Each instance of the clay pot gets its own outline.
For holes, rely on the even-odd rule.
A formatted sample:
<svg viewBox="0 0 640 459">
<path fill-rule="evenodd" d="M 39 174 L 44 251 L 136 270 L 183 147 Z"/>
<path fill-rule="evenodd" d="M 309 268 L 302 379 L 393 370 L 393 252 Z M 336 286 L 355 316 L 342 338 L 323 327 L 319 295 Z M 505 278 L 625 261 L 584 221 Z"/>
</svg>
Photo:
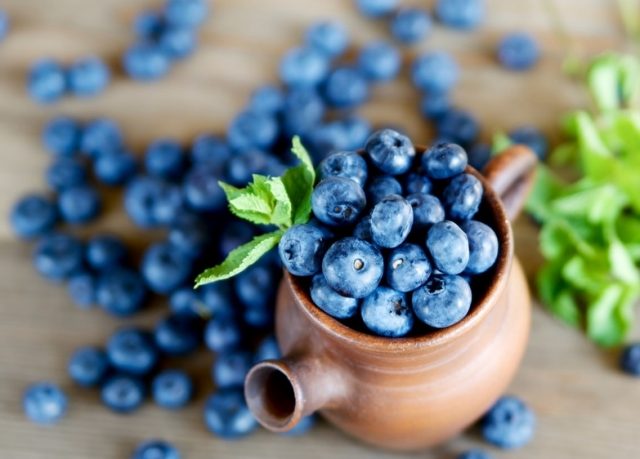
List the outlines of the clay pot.
<svg viewBox="0 0 640 459">
<path fill-rule="evenodd" d="M 326 314 L 312 303 L 303 280 L 285 274 L 280 286 L 276 314 L 276 336 L 285 357 L 256 364 L 247 375 L 245 391 L 248 406 L 261 424 L 272 431 L 283 432 L 290 430 L 305 416 L 318 412 L 328 421 L 348 434 L 373 445 L 398 450 L 416 450 L 437 444 L 457 434 L 479 418 L 504 391 L 516 372 L 524 352 L 530 329 L 530 297 L 521 266 L 513 256 L 513 238 L 509 221 L 519 213 L 533 181 L 536 159 L 531 151 L 521 146 L 513 146 L 489 164 L 482 175 L 471 168 L 467 169 L 484 183 L 485 197 L 478 219 L 488 222 L 496 231 L 501 249 L 495 266 L 481 283 L 484 287 L 474 289 L 474 304 L 468 316 L 454 326 L 421 335 L 394 339 L 375 336 L 349 327 Z"/>
</svg>

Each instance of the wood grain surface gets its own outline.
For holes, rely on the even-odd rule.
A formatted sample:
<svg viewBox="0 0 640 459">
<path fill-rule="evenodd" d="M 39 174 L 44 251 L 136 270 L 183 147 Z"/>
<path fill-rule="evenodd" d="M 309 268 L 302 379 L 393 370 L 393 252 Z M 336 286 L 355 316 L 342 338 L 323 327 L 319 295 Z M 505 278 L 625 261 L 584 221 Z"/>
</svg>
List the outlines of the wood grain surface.
<svg viewBox="0 0 640 459">
<path fill-rule="evenodd" d="M 134 39 L 130 24 L 137 11 L 159 4 L 160 0 L 103 0 L 97 3 L 80 0 L 1 0 L 0 6 L 12 16 L 12 30 L 0 48 L 0 213 L 6 217 L 13 201 L 27 191 L 43 189 L 43 172 L 49 159 L 40 144 L 39 132 L 44 122 L 54 114 L 64 113 L 85 118 L 101 115 L 112 116 L 123 125 L 129 146 L 139 154 L 149 141 L 160 136 L 173 136 L 186 142 L 199 132 L 221 132 L 257 84 L 276 81 L 276 66 L 283 51 L 300 41 L 305 26 L 320 18 L 340 18 L 348 27 L 356 44 L 389 36 L 383 24 L 367 21 L 356 13 L 350 0 L 216 0 L 213 15 L 202 31 L 200 47 L 194 57 L 176 66 L 169 77 L 160 82 L 146 85 L 135 83 L 118 74 L 105 95 L 94 100 L 67 99 L 55 106 L 42 108 L 29 101 L 24 91 L 25 73 L 33 60 L 47 55 L 65 61 L 93 53 L 106 58 L 116 66 L 121 51 Z M 31 267 L 29 245 L 14 241 L 4 216 L 0 225 L 0 458 L 93 459 L 127 458 L 135 444 L 148 437 L 162 437 L 177 443 L 186 458 L 389 458 L 398 456 L 359 445 L 322 422 L 310 435 L 292 440 L 261 431 L 247 440 L 229 443 L 217 440 L 204 430 L 200 403 L 212 388 L 208 376 L 212 357 L 204 352 L 187 363 L 201 381 L 197 402 L 182 412 L 170 413 L 148 404 L 135 416 L 116 416 L 101 407 L 97 394 L 72 388 L 65 371 L 66 359 L 75 347 L 89 343 L 100 344 L 121 323 L 101 313 L 75 310 L 62 287 L 41 281 Z M 458 33 L 438 27 L 418 48 L 406 50 L 406 60 L 422 49 L 445 49 L 456 55 L 465 70 L 455 100 L 472 111 L 482 120 L 485 135 L 527 123 L 538 125 L 554 137 L 560 113 L 585 103 L 583 92 L 560 71 L 568 46 L 584 57 L 608 49 L 624 49 L 625 42 L 613 0 L 488 0 L 488 19 L 480 32 Z M 575 331 L 562 326 L 536 305 L 530 347 L 511 391 L 527 400 L 538 413 L 539 426 L 534 443 L 510 454 L 494 451 L 496 457 L 531 458 L 639 458 L 640 440 L 638 433 L 639 383 L 615 371 L 615 353 L 598 350 Z M 404 126 L 417 142 L 428 142 L 431 133 L 417 113 L 418 96 L 404 75 L 396 83 L 375 89 L 373 100 L 361 111 L 373 121 Z M 26 383 L 50 378 L 69 390 L 72 396 L 70 413 L 57 427 L 42 429 L 25 421 L 19 398 Z M 508 73 L 495 65 L 492 50 L 501 34 L 520 29 L 531 31 L 540 40 L 545 56 L 533 71 L 522 74 Z M 110 195 L 103 218 L 86 231 L 102 228 L 118 232 L 138 248 L 159 236 L 135 229 L 121 212 L 118 192 Z M 530 277 L 539 263 L 535 229 L 522 218 L 515 226 L 518 252 Z M 477 433 L 471 432 L 434 451 L 417 453 L 410 457 L 447 458 L 469 446 L 483 446 Z M 134 321 L 149 324 L 163 312 L 164 304 L 156 304 Z M 566 36 L 558 32 L 557 21 L 563 22 Z"/>
</svg>

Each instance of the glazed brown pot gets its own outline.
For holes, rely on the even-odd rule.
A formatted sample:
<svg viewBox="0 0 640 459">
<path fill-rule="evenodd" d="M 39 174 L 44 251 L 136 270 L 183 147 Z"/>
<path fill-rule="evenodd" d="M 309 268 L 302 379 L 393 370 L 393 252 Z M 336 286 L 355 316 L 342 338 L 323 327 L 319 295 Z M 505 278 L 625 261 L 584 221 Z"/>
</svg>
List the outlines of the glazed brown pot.
<svg viewBox="0 0 640 459">
<path fill-rule="evenodd" d="M 273 431 L 284 432 L 294 427 L 303 417 L 316 412 L 343 431 L 367 443 L 390 449 L 413 450 L 431 446 L 450 438 L 478 419 L 503 392 L 516 372 L 527 343 L 530 324 L 530 297 L 523 272 L 513 253 L 513 239 L 509 220 L 519 213 L 533 180 L 536 157 L 523 146 L 514 146 L 489 164 L 482 175 L 470 167 L 468 171 L 482 180 L 486 195 L 479 216 L 495 229 L 500 243 L 500 251 L 495 267 L 486 277 L 486 287 L 474 290 L 474 304 L 468 316 L 454 326 L 419 336 L 393 339 L 375 336 L 348 327 L 325 313 L 313 304 L 302 281 L 286 274 L 280 285 L 276 313 L 276 335 L 284 358 L 257 363 L 246 378 L 245 394 L 249 408 L 262 425 Z"/>
</svg>

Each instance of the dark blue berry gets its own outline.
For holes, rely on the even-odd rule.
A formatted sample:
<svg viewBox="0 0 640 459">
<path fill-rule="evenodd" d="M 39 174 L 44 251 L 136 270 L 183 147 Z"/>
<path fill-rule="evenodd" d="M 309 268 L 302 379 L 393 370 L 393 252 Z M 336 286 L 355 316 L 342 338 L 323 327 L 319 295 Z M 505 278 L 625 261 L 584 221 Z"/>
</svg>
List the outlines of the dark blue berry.
<svg viewBox="0 0 640 459">
<path fill-rule="evenodd" d="M 469 244 L 469 260 L 465 269 L 465 273 L 476 274 L 482 273 L 488 270 L 495 262 L 497 258 L 499 246 L 497 237 L 494 231 L 487 225 L 478 221 L 471 220 L 461 223 L 461 229 L 466 233 Z"/>
<path fill-rule="evenodd" d="M 278 134 L 278 124 L 273 116 L 267 114 L 251 111 L 244 111 L 237 115 L 232 121 L 227 131 L 227 139 L 231 147 L 237 150 L 245 150 L 253 148 L 260 149 L 268 148 L 276 141 Z"/>
<path fill-rule="evenodd" d="M 62 190 L 58 196 L 58 206 L 60 217 L 68 223 L 77 224 L 84 224 L 96 218 L 101 209 L 102 203 L 100 196 L 95 188 L 87 185 L 79 185 Z"/>
<path fill-rule="evenodd" d="M 163 139 L 152 142 L 148 147 L 145 154 L 145 167 L 148 174 L 152 176 L 169 179 L 179 178 L 182 174 L 184 165 L 184 158 L 181 145 L 177 142 L 171 139 Z"/>
<path fill-rule="evenodd" d="M 177 409 L 186 406 L 191 399 L 193 394 L 193 384 L 191 379 L 185 372 L 178 370 L 165 370 L 156 375 L 152 382 L 151 389 L 153 398 L 156 404 L 162 408 Z"/>
<path fill-rule="evenodd" d="M 342 151 L 331 154 L 321 161 L 318 167 L 318 173 L 321 180 L 328 177 L 345 177 L 353 180 L 362 187 L 365 185 L 367 178 L 367 165 L 362 156 L 355 152 L 349 151 Z"/>
<path fill-rule="evenodd" d="M 193 164 L 212 164 L 217 166 L 220 168 L 225 161 L 229 159 L 231 155 L 231 151 L 227 143 L 221 138 L 215 135 L 203 134 L 195 139 L 192 144 L 190 157 Z"/>
<path fill-rule="evenodd" d="M 400 52 L 389 43 L 382 41 L 376 41 L 367 44 L 361 48 L 358 57 L 358 68 L 362 74 L 368 79 L 375 82 L 384 82 L 392 80 L 398 75 L 402 64 Z"/>
<path fill-rule="evenodd" d="M 535 433 L 536 421 L 535 415 L 531 409 L 521 400 L 513 396 L 504 396 L 499 399 L 487 413 L 483 419 L 482 424 L 482 432 L 486 441 L 501 448 L 507 449 L 520 448 L 531 441 Z"/>
<path fill-rule="evenodd" d="M 91 346 L 86 346 L 77 349 L 72 355 L 68 363 L 67 370 L 70 377 L 76 384 L 85 387 L 92 387 L 100 384 L 106 375 L 109 369 L 109 361 L 104 351 L 99 348 Z"/>
<path fill-rule="evenodd" d="M 456 459 L 492 459 L 493 457 L 488 453 L 482 450 L 478 449 L 473 449 L 464 452 L 458 455 Z"/>
<path fill-rule="evenodd" d="M 94 96 L 103 92 L 110 82 L 111 74 L 109 69 L 102 60 L 96 57 L 88 57 L 76 61 L 69 67 L 67 75 L 69 90 L 77 96 L 84 97 Z"/>
<path fill-rule="evenodd" d="M 428 92 L 423 95 L 420 106 L 421 112 L 426 119 L 433 120 L 438 120 L 449 110 L 451 105 L 450 98 L 447 92 L 439 92 L 432 93 Z"/>
<path fill-rule="evenodd" d="M 4 40 L 8 34 L 10 26 L 10 21 L 8 16 L 5 11 L 0 10 L 0 41 Z"/>
<path fill-rule="evenodd" d="M 432 195 L 421 193 L 415 193 L 405 197 L 413 209 L 414 223 L 414 228 L 423 229 L 428 227 L 445 219 L 445 211 L 439 199 Z"/>
<path fill-rule="evenodd" d="M 260 341 L 256 350 L 254 358 L 254 362 L 259 362 L 267 360 L 274 360 L 280 358 L 282 355 L 280 348 L 274 335 L 268 335 Z"/>
<path fill-rule="evenodd" d="M 453 222 L 447 220 L 433 224 L 428 231 L 426 241 L 426 246 L 437 269 L 444 273 L 453 275 L 461 273 L 465 268 L 469 259 L 469 248 L 467 236 L 461 228 Z"/>
<path fill-rule="evenodd" d="M 425 92 L 432 93 L 437 93 L 446 92 L 453 88 L 458 81 L 460 72 L 457 62 L 448 54 L 443 52 L 428 52 L 419 55 L 412 63 L 411 72 L 412 81 L 417 88 Z"/>
<path fill-rule="evenodd" d="M 314 24 L 307 30 L 305 40 L 306 45 L 319 51 L 330 57 L 336 57 L 344 53 L 348 46 L 349 42 L 347 31 L 341 23 L 329 21 L 322 21 Z"/>
<path fill-rule="evenodd" d="M 316 86 L 324 80 L 329 70 L 329 61 L 327 56 L 322 52 L 314 48 L 308 47 L 299 47 L 291 50 L 286 53 L 280 62 L 279 72 L 281 81 L 290 87 L 301 87 L 308 88 Z"/>
<path fill-rule="evenodd" d="M 134 376 L 123 374 L 119 374 L 111 377 L 101 386 L 101 398 L 105 406 L 116 413 L 129 413 L 134 411 L 142 405 L 145 395 L 145 387 L 141 380 Z"/>
<path fill-rule="evenodd" d="M 161 50 L 171 59 L 182 59 L 192 54 L 197 46 L 197 37 L 196 32 L 192 29 L 184 27 L 167 27 L 160 31 L 158 39 L 158 44 Z"/>
<path fill-rule="evenodd" d="M 226 282 L 216 282 L 199 288 L 198 291 L 204 305 L 200 315 L 211 317 L 227 317 L 233 315 L 235 307 L 231 299 L 231 291 L 230 284 Z"/>
<path fill-rule="evenodd" d="M 61 65 L 54 61 L 49 59 L 43 59 L 36 62 L 30 69 L 27 82 L 27 90 L 31 98 L 35 101 L 42 104 L 50 104 L 59 100 L 64 94 L 67 89 L 66 75 Z"/>
<path fill-rule="evenodd" d="M 192 264 L 192 259 L 183 253 L 174 249 L 173 246 L 167 243 L 158 243 L 150 246 L 144 254 L 141 264 L 141 273 L 146 282 L 147 286 L 155 293 L 164 294 L 170 293 L 179 287 L 184 284 L 191 272 Z"/>
<path fill-rule="evenodd" d="M 362 301 L 361 316 L 366 327 L 375 334 L 388 337 L 397 337 L 404 336 L 410 332 L 414 322 L 414 317 L 410 307 L 406 300 L 405 294 L 388 287 L 380 286 Z"/>
<path fill-rule="evenodd" d="M 445 328 L 455 324 L 464 318 L 470 309 L 472 298 L 472 292 L 466 280 L 459 276 L 433 274 L 425 284 L 413 292 L 412 297 L 413 310 L 417 317 L 426 324 L 434 328 Z"/>
<path fill-rule="evenodd" d="M 332 226 L 348 225 L 356 221 L 359 216 L 366 206 L 366 199 L 362 188 L 353 180 L 342 177 L 330 177 L 321 181 L 315 188 L 312 194 L 312 207 L 315 217 L 323 223 Z"/>
<path fill-rule="evenodd" d="M 491 158 L 491 146 L 485 143 L 475 143 L 468 151 L 468 160 L 469 164 L 477 170 L 482 171 Z"/>
<path fill-rule="evenodd" d="M 32 239 L 43 235 L 47 233 L 54 227 L 58 215 L 56 205 L 47 197 L 36 194 L 31 194 L 23 197 L 15 203 L 11 211 L 10 217 L 10 221 L 13 231 L 20 237 L 24 239 Z"/>
<path fill-rule="evenodd" d="M 411 230 L 413 223 L 413 210 L 411 206 L 405 199 L 398 195 L 389 195 L 376 204 L 371 213 L 371 232 L 373 241 L 380 247 L 389 248 L 394 248 L 401 244 L 408 236 Z"/>
<path fill-rule="evenodd" d="M 325 106 L 322 99 L 315 90 L 307 88 L 294 88 L 286 94 L 283 116 L 283 124 L 285 132 L 287 136 L 300 135 L 305 135 L 320 124 L 325 114 Z"/>
<path fill-rule="evenodd" d="M 628 374 L 636 377 L 640 377 L 640 343 L 631 343 L 625 347 L 621 355 L 620 360 L 620 366 L 623 371 Z"/>
<path fill-rule="evenodd" d="M 356 225 L 353 230 L 353 236 L 359 239 L 364 240 L 368 242 L 373 242 L 371 230 L 371 216 L 367 215 L 360 220 Z"/>
<path fill-rule="evenodd" d="M 144 442 L 137 447 L 133 454 L 132 459 L 181 459 L 181 455 L 178 449 L 173 445 L 163 440 L 150 440 Z"/>
<path fill-rule="evenodd" d="M 148 374 L 156 366 L 159 357 L 157 349 L 150 334 L 140 329 L 132 327 L 118 329 L 108 340 L 106 346 L 106 351 L 110 364 L 117 370 L 129 374 L 142 376 Z"/>
<path fill-rule="evenodd" d="M 293 226 L 285 232 L 280 241 L 278 247 L 280 258 L 285 268 L 292 274 L 298 276 L 310 276 L 317 273 L 321 270 L 322 263 L 322 259 L 327 248 L 330 236 L 327 231 L 324 231 L 316 226 L 307 224 Z"/>
<path fill-rule="evenodd" d="M 360 149 L 371 132 L 371 125 L 363 118 L 356 116 L 349 116 L 349 117 L 332 121 L 315 126 L 311 131 L 307 133 L 307 138 L 306 142 L 310 149 L 314 160 L 319 160 L 325 158 L 328 154 L 339 151 Z"/>
<path fill-rule="evenodd" d="M 44 147 L 53 154 L 63 156 L 70 156 L 76 153 L 80 146 L 81 132 L 81 127 L 79 123 L 73 119 L 65 116 L 57 116 L 49 121 L 44 127 L 41 136 Z"/>
<path fill-rule="evenodd" d="M 540 160 L 545 160 L 548 152 L 548 141 L 544 134 L 534 126 L 524 126 L 515 129 L 509 132 L 509 137 L 513 143 L 526 145 L 536 154 Z"/>
<path fill-rule="evenodd" d="M 123 135 L 121 129 L 113 120 L 105 118 L 99 118 L 88 123 L 83 130 L 80 142 L 80 150 L 89 156 L 95 158 L 100 156 L 101 154 L 115 150 L 120 150 L 123 145 Z"/>
<path fill-rule="evenodd" d="M 430 31 L 432 26 L 430 16 L 426 10 L 419 8 L 402 8 L 396 12 L 392 19 L 390 24 L 391 32 L 395 39 L 405 44 L 414 44 L 425 38 Z"/>
<path fill-rule="evenodd" d="M 24 412 L 28 419 L 33 422 L 39 424 L 55 424 L 67 413 L 68 400 L 67 395 L 56 384 L 49 382 L 38 382 L 28 386 L 23 395 L 22 401 Z"/>
<path fill-rule="evenodd" d="M 422 165 L 427 175 L 433 179 L 439 180 L 446 179 L 453 177 L 464 172 L 468 161 L 466 152 L 462 147 L 456 144 L 448 143 L 437 143 L 428 149 L 422 156 Z"/>
<path fill-rule="evenodd" d="M 142 41 L 156 41 L 164 25 L 164 20 L 160 12 L 152 10 L 146 10 L 148 11 L 143 11 L 136 16 L 133 27 L 137 37 Z"/>
<path fill-rule="evenodd" d="M 506 68 L 510 70 L 521 71 L 527 70 L 535 65 L 539 58 L 540 53 L 538 45 L 533 37 L 525 33 L 513 33 L 506 36 L 499 42 L 497 52 L 498 61 Z"/>
<path fill-rule="evenodd" d="M 469 113 L 460 109 L 451 108 L 439 118 L 438 117 L 436 128 L 439 137 L 448 141 L 460 144 L 464 146 L 468 146 L 472 144 L 477 140 L 479 133 L 479 126 L 477 120 Z"/>
<path fill-rule="evenodd" d="M 115 236 L 105 234 L 93 236 L 88 242 L 86 249 L 86 260 L 90 267 L 98 271 L 101 271 L 113 268 L 119 265 L 127 257 L 127 250 L 122 240 Z"/>
<path fill-rule="evenodd" d="M 232 317 L 226 316 L 219 317 L 215 316 L 209 320 L 205 328 L 204 337 L 205 342 L 208 348 L 214 352 L 220 353 L 225 352 L 238 346 L 241 341 L 242 337 L 240 330 L 237 323 Z"/>
<path fill-rule="evenodd" d="M 279 113 L 283 109 L 284 103 L 284 94 L 280 88 L 272 85 L 263 85 L 252 92 L 249 102 L 249 109 L 252 111 L 272 115 Z"/>
<path fill-rule="evenodd" d="M 366 16 L 374 18 L 378 18 L 389 14 L 395 10 L 400 0 L 356 0 L 357 7 L 362 14 Z"/>
<path fill-rule="evenodd" d="M 183 215 L 179 216 L 171 226 L 168 237 L 169 243 L 177 250 L 194 259 L 202 255 L 210 240 L 210 230 L 201 219 L 194 215 L 186 213 Z"/>
<path fill-rule="evenodd" d="M 313 277 L 310 292 L 311 297 L 315 305 L 331 316 L 336 318 L 343 319 L 352 317 L 358 312 L 358 300 L 354 298 L 342 295 L 329 286 L 323 274 L 318 274 Z"/>
<path fill-rule="evenodd" d="M 225 206 L 225 195 L 218 183 L 220 176 L 216 166 L 210 164 L 205 163 L 194 166 L 186 175 L 183 184 L 184 199 L 189 208 L 201 212 L 211 212 L 223 209 Z"/>
<path fill-rule="evenodd" d="M 344 296 L 355 298 L 362 298 L 368 296 L 379 284 L 383 274 L 384 266 L 383 258 L 377 247 L 368 242 L 351 237 L 347 237 L 336 242 L 329 248 L 323 260 L 323 273 L 329 286 Z"/>
<path fill-rule="evenodd" d="M 402 195 L 402 186 L 396 179 L 390 176 L 380 176 L 371 181 L 366 191 L 367 200 L 368 204 L 372 206 L 376 204 L 386 197 L 392 195 Z"/>
<path fill-rule="evenodd" d="M 212 379 L 217 388 L 222 389 L 232 387 L 242 386 L 246 375 L 253 364 L 253 359 L 251 353 L 244 351 L 232 351 L 218 354 L 212 368 Z"/>
<path fill-rule="evenodd" d="M 225 181 L 235 186 L 244 186 L 252 180 L 253 174 L 260 173 L 265 173 L 269 165 L 270 156 L 266 153 L 260 150 L 252 149 L 240 151 L 236 153 L 225 163 L 224 174 Z M 207 174 L 219 178 L 219 173 L 217 169 L 207 165 Z"/>
<path fill-rule="evenodd" d="M 182 314 L 172 314 L 159 321 L 154 330 L 154 336 L 156 345 L 164 354 L 179 356 L 188 354 L 196 350 L 200 341 L 200 331 L 197 323 L 194 317 Z"/>
<path fill-rule="evenodd" d="M 472 218 L 478 211 L 483 195 L 483 186 L 479 179 L 472 175 L 464 173 L 453 178 L 443 191 L 442 199 L 444 207 L 449 218 L 456 220 L 467 220 Z"/>
<path fill-rule="evenodd" d="M 430 194 L 433 187 L 431 180 L 425 175 L 421 173 L 413 172 L 407 175 L 405 179 L 404 186 L 405 194 L 408 195 L 417 193 L 426 194 Z"/>
<path fill-rule="evenodd" d="M 97 292 L 96 291 L 97 302 L 105 311 L 115 316 L 122 317 L 129 316 L 140 310 L 144 305 L 147 295 L 147 290 L 143 280 L 138 273 L 126 268 L 115 268 L 113 269 L 107 269 L 98 277 Z"/>
<path fill-rule="evenodd" d="M 184 315 L 194 317 L 198 317 L 203 309 L 203 305 L 199 293 L 190 286 L 185 286 L 176 290 L 170 295 L 169 302 L 171 312 L 178 315 Z"/>
<path fill-rule="evenodd" d="M 61 157 L 56 159 L 47 169 L 45 176 L 48 185 L 53 189 L 58 191 L 77 186 L 82 185 L 86 182 L 87 176 L 85 166 L 76 158 Z"/>
<path fill-rule="evenodd" d="M 277 271 L 274 271 L 272 267 L 262 263 L 253 265 L 235 277 L 234 285 L 236 296 L 245 307 L 250 308 L 265 309 L 270 306 L 277 287 Z"/>
<path fill-rule="evenodd" d="M 399 175 L 408 171 L 412 164 L 415 156 L 415 149 L 410 139 L 406 136 L 398 132 L 391 129 L 383 129 L 373 133 L 367 140 L 364 148 L 374 165 L 384 173 L 392 175 Z"/>
<path fill-rule="evenodd" d="M 91 272 L 86 271 L 71 275 L 69 279 L 67 290 L 72 301 L 75 305 L 81 308 L 89 308 L 96 304 L 96 277 Z"/>
<path fill-rule="evenodd" d="M 258 428 L 258 424 L 246 405 L 244 394 L 242 388 L 228 388 L 217 391 L 208 398 L 205 405 L 204 418 L 206 427 L 215 435 L 224 439 L 235 439 L 243 437 L 251 433 Z"/>
<path fill-rule="evenodd" d="M 170 62 L 169 58 L 159 46 L 151 43 L 137 43 L 128 48 L 122 58 L 122 64 L 126 73 L 133 79 L 141 81 L 151 81 L 159 79 L 166 75 L 170 67 Z"/>
<path fill-rule="evenodd" d="M 449 27 L 466 30 L 475 28 L 483 21 L 485 13 L 484 0 L 437 0 L 435 7 L 435 15 L 441 23 Z"/>
<path fill-rule="evenodd" d="M 432 272 L 431 265 L 423 249 L 415 244 L 405 243 L 392 250 L 388 256 L 386 264 L 385 277 L 388 284 L 394 289 L 401 292 L 409 292 L 415 290 L 427 281 Z"/>
<path fill-rule="evenodd" d="M 106 185 L 120 185 L 124 184 L 136 173 L 137 165 L 135 157 L 127 151 L 121 150 L 114 150 L 103 153 L 94 160 L 93 167 L 94 174 L 97 180 Z"/>
<path fill-rule="evenodd" d="M 128 215 L 134 223 L 141 227 L 146 228 L 157 226 L 163 223 L 169 223 L 172 218 L 176 217 L 181 209 L 182 201 L 182 194 L 176 186 L 165 182 L 160 179 L 146 176 L 140 176 L 133 179 L 128 185 L 125 191 L 124 202 L 124 206 Z"/>
<path fill-rule="evenodd" d="M 164 9 L 164 15 L 167 22 L 172 25 L 191 28 L 201 25 L 205 20 L 209 11 L 206 0 L 167 0 Z"/>
<path fill-rule="evenodd" d="M 370 93 L 369 84 L 367 80 L 359 70 L 349 67 L 338 67 L 330 72 L 324 83 L 323 92 L 326 101 L 328 105 L 336 108 L 349 109 L 356 107 L 363 104 L 368 100 Z"/>
<path fill-rule="evenodd" d="M 33 255 L 33 262 L 37 271 L 44 277 L 50 280 L 57 281 L 66 279 L 81 269 L 83 260 L 83 247 L 81 242 L 76 238 L 72 236 L 60 233 L 52 233 L 45 236 L 37 242 Z"/>
</svg>

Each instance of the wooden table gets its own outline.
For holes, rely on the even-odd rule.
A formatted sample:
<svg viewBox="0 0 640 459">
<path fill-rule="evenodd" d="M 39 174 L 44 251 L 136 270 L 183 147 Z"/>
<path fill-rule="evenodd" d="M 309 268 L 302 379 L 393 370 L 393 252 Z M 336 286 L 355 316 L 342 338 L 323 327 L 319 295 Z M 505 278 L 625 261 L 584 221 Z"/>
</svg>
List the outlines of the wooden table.
<svg viewBox="0 0 640 459">
<path fill-rule="evenodd" d="M 155 84 L 137 84 L 118 74 L 105 96 L 92 100 L 67 100 L 52 107 L 40 108 L 27 99 L 24 89 L 26 68 L 38 57 L 53 56 L 63 60 L 94 53 L 116 63 L 121 52 L 133 39 L 130 25 L 136 12 L 162 1 L 4 0 L 1 6 L 9 12 L 13 23 L 9 37 L 0 47 L 0 213 L 6 216 L 13 201 L 26 191 L 44 189 L 42 174 L 49 158 L 40 145 L 39 132 L 44 122 L 54 114 L 65 113 L 85 118 L 101 115 L 112 116 L 123 124 L 128 143 L 137 153 L 156 136 L 173 136 L 186 142 L 199 132 L 223 130 L 257 84 L 275 80 L 277 63 L 284 50 L 299 42 L 304 28 L 318 18 L 339 18 L 346 23 L 356 43 L 389 36 L 383 26 L 358 17 L 350 0 L 328 0 L 309 2 L 290 0 L 216 0 L 213 17 L 204 27 L 201 46 L 194 57 L 176 66 L 169 78 Z M 201 421 L 201 401 L 211 389 L 208 374 L 211 356 L 204 353 L 189 364 L 202 381 L 197 403 L 180 413 L 168 413 L 148 404 L 133 417 L 116 416 L 101 407 L 96 393 L 73 389 L 64 370 L 69 353 L 80 344 L 101 343 L 121 323 L 101 313 L 75 310 L 63 288 L 40 280 L 30 264 L 30 247 L 14 240 L 4 218 L 0 227 L 0 455 L 8 459 L 37 458 L 125 458 L 140 439 L 159 436 L 175 442 L 188 458 L 382 458 L 397 456 L 367 448 L 322 423 L 306 438 L 286 439 L 262 431 L 244 441 L 229 443 L 217 440 L 206 432 Z M 539 125 L 553 136 L 560 113 L 585 103 L 583 92 L 560 72 L 567 45 L 554 24 L 559 17 L 576 49 L 585 55 L 625 46 L 613 0 L 551 0 L 556 16 L 543 0 L 490 0 L 488 20 L 481 33 L 458 33 L 438 27 L 419 49 L 445 49 L 455 54 L 465 69 L 455 100 L 481 117 L 486 135 L 526 123 Z M 496 457 L 541 458 L 631 458 L 640 455 L 638 428 L 639 383 L 616 372 L 615 354 L 598 350 L 575 331 L 562 326 L 535 305 L 531 342 L 523 366 L 510 390 L 530 402 L 540 418 L 535 442 L 521 450 L 507 454 L 496 452 Z M 417 95 L 404 75 L 394 84 L 374 89 L 374 100 L 362 111 L 370 120 L 401 125 L 418 141 L 429 141 L 430 132 L 417 113 Z M 73 394 L 68 417 L 56 428 L 37 427 L 25 421 L 19 400 L 26 383 L 46 378 L 58 381 Z M 545 55 L 537 69 L 524 74 L 507 73 L 496 66 L 491 52 L 496 41 L 504 32 L 526 28 L 539 38 Z M 139 248 L 150 236 L 134 228 L 121 213 L 118 193 L 109 197 L 105 216 L 90 231 L 98 227 L 117 231 Z M 516 224 L 518 250 L 530 277 L 539 263 L 534 229 L 523 220 Z M 473 431 L 433 452 L 417 453 L 415 457 L 449 458 L 466 447 L 484 445 Z M 134 321 L 149 324 L 162 313 L 163 305 L 157 305 Z"/>
</svg>

